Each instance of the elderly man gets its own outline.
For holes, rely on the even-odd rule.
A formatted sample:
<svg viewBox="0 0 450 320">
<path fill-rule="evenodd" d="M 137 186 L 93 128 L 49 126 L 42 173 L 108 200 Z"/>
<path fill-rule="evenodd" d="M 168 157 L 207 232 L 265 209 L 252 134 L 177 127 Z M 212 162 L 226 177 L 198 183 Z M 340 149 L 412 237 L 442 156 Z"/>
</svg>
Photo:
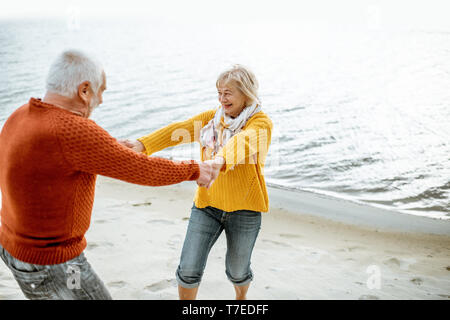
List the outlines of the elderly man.
<svg viewBox="0 0 450 320">
<path fill-rule="evenodd" d="M 94 197 L 96 174 L 102 175 L 141 185 L 154 186 L 170 185 L 189 180 L 196 180 L 200 186 L 210 185 L 214 175 L 210 164 L 192 161 L 179 163 L 156 157 L 148 157 L 124 147 L 93 121 L 88 119 L 95 107 L 102 103 L 102 94 L 106 88 L 106 78 L 100 63 L 78 51 L 66 51 L 59 56 L 51 66 L 47 80 L 47 92 L 43 100 L 32 98 L 12 114 L 5 123 L 0 135 L 0 186 L 2 194 L 0 237 L 0 256 L 12 272 L 25 296 L 30 299 L 111 299 L 109 292 L 84 257 L 83 251 L 86 247 L 85 234 L 89 227 Z"/>
</svg>

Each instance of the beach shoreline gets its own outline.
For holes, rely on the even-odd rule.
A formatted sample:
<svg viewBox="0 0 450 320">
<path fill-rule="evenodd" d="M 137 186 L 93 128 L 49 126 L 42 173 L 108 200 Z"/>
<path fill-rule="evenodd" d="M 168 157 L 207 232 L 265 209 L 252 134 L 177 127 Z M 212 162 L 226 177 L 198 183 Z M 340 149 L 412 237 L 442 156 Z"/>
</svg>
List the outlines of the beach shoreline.
<svg viewBox="0 0 450 320">
<path fill-rule="evenodd" d="M 357 204 L 307 192 L 294 192 L 269 187 L 270 211 L 263 214 L 262 227 L 253 252 L 251 267 L 255 275 L 248 294 L 248 299 L 326 299 L 450 299 L 450 238 L 447 220 L 441 220 L 403 214 Z M 177 185 L 161 187 L 143 187 L 99 176 L 90 228 L 86 235 L 88 245 L 84 253 L 94 269 L 105 283 L 114 299 L 178 299 L 175 272 L 178 263 L 196 188 L 195 182 L 185 182 Z M 211 251 L 199 291 L 198 299 L 234 299 L 234 289 L 225 274 L 226 237 L 222 234 Z M 24 299 L 11 274 L 4 264 L 0 264 L 0 299 Z"/>
<path fill-rule="evenodd" d="M 309 191 L 269 186 L 268 191 L 270 195 L 271 202 L 271 206 L 290 211 L 292 213 L 309 214 L 335 221 L 362 227 L 377 228 L 386 231 L 411 232 L 442 235 L 450 236 L 450 220 L 422 215 L 406 213 L 392 209 L 383 208 L 375 205 L 349 199 L 339 198 L 326 194 Z"/>
</svg>

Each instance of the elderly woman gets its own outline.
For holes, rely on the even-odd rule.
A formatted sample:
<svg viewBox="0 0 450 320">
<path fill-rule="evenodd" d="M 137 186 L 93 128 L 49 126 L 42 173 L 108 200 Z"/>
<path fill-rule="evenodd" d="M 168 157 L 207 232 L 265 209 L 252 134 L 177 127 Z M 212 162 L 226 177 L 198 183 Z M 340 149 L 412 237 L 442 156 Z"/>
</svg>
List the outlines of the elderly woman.
<svg viewBox="0 0 450 320">
<path fill-rule="evenodd" d="M 220 75 L 216 83 L 220 107 L 203 112 L 185 121 L 173 123 L 135 141 L 122 142 L 136 151 L 149 155 L 166 148 L 180 144 L 195 141 L 200 143 L 202 161 L 208 161 L 213 167 L 216 180 L 206 185 L 199 184 L 194 201 L 179 264 L 176 273 L 180 299 L 195 299 L 210 250 L 224 229 L 227 240 L 226 265 L 226 275 L 233 284 L 236 292 L 236 299 L 245 299 L 253 275 L 250 265 L 252 251 L 261 225 L 261 212 L 268 212 L 268 196 L 263 172 L 265 159 L 271 139 L 272 121 L 262 110 L 257 92 L 258 83 L 253 73 L 243 66 L 237 64 Z M 173 139 L 177 132 L 189 133 L 191 139 Z"/>
</svg>

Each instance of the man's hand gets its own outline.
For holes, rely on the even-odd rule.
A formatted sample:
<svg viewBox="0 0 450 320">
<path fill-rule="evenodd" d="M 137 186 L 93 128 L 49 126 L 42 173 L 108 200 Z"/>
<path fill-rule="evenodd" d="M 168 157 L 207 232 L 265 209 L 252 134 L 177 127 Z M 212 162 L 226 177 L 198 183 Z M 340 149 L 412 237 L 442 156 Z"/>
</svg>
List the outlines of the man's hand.
<svg viewBox="0 0 450 320">
<path fill-rule="evenodd" d="M 145 150 L 145 148 L 143 144 L 139 141 L 137 140 L 133 141 L 126 139 L 124 140 L 118 140 L 119 143 L 139 153 Z"/>
<path fill-rule="evenodd" d="M 199 186 L 202 187 L 207 187 L 210 183 L 213 176 L 213 167 L 211 164 L 204 162 L 198 162 L 199 167 L 200 169 L 200 173 L 199 177 L 196 181 Z"/>
<path fill-rule="evenodd" d="M 200 185 L 198 186 L 203 186 L 209 189 L 210 187 L 219 175 L 221 169 L 225 162 L 224 158 L 220 157 L 218 157 L 213 160 L 208 160 L 203 162 L 202 164 L 209 165 L 211 169 L 211 177 L 209 182 L 204 185 Z"/>
</svg>

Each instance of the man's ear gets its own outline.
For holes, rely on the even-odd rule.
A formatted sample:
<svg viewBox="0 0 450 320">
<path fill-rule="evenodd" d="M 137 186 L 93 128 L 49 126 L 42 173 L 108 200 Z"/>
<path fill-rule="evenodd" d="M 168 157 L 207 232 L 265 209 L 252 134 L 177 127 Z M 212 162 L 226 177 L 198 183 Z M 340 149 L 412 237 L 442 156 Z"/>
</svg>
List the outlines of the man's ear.
<svg viewBox="0 0 450 320">
<path fill-rule="evenodd" d="M 85 81 L 78 86 L 78 95 L 82 101 L 84 101 L 88 105 L 91 98 L 91 91 L 92 93 L 91 85 L 89 81 Z"/>
</svg>

